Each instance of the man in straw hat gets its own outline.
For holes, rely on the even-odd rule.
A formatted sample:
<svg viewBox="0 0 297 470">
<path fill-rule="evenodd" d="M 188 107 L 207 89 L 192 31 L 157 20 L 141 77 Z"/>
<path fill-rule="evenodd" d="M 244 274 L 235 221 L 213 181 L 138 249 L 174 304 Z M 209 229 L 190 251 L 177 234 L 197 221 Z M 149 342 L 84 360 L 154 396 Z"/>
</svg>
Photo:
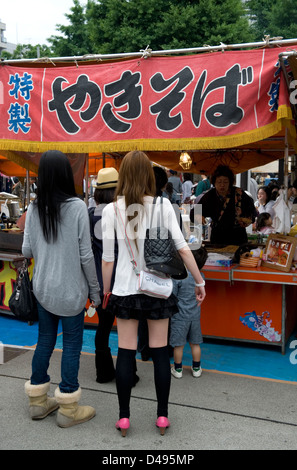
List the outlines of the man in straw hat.
<svg viewBox="0 0 297 470">
<path fill-rule="evenodd" d="M 101 224 L 102 212 L 105 205 L 113 201 L 115 189 L 118 181 L 118 171 L 114 168 L 103 168 L 98 172 L 97 179 L 93 186 L 95 188 L 94 195 L 94 199 L 96 206 L 89 209 L 90 226 L 92 245 L 95 261 L 98 280 L 100 287 L 101 294 L 103 297 L 103 285 L 101 267 L 101 262 L 103 247 L 102 247 Z M 109 346 L 109 336 L 114 320 L 114 315 L 102 309 L 102 300 L 101 305 L 97 308 L 97 312 L 99 321 L 97 328 L 95 339 L 95 352 L 96 380 L 100 383 L 104 383 L 113 380 L 115 372 L 113 360 Z"/>
<path fill-rule="evenodd" d="M 93 187 L 97 189 L 102 189 L 115 188 L 117 184 L 118 180 L 118 173 L 116 169 L 111 167 L 109 168 L 103 168 L 98 172 L 97 179 Z"/>
<path fill-rule="evenodd" d="M 99 321 L 95 337 L 95 353 L 96 381 L 100 383 L 105 383 L 113 380 L 115 376 L 115 371 L 110 349 L 109 344 L 109 338 L 115 315 L 108 311 L 108 304 L 106 309 L 102 309 L 103 291 L 103 284 L 101 266 L 102 253 L 103 249 L 102 244 L 102 233 L 101 224 L 102 212 L 106 204 L 113 202 L 115 190 L 118 180 L 118 171 L 114 168 L 102 168 L 98 173 L 96 182 L 92 185 L 95 189 L 94 194 L 94 198 L 96 206 L 89 209 L 91 238 L 96 267 L 97 275 L 102 297 L 101 300 L 101 305 L 97 308 L 97 312 Z M 113 286 L 116 263 L 115 261 L 111 287 Z M 135 375 L 135 383 L 140 379 Z"/>
</svg>

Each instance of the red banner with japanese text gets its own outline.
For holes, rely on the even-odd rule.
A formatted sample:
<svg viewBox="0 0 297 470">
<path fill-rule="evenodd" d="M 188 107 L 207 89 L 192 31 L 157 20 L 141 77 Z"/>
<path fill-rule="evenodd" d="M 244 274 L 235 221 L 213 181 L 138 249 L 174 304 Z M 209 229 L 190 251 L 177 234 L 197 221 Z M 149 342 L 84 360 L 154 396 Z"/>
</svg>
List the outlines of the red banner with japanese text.
<svg viewBox="0 0 297 470">
<path fill-rule="evenodd" d="M 189 148 L 206 149 L 235 147 L 266 138 L 280 131 L 285 126 L 290 128 L 292 117 L 289 98 L 277 56 L 284 48 L 244 51 L 232 51 L 173 57 L 154 57 L 88 65 L 62 66 L 38 68 L 4 65 L 0 66 L 0 149 L 39 152 L 55 147 L 66 152 L 126 151 L 136 148 L 144 150 L 164 150 Z"/>
</svg>

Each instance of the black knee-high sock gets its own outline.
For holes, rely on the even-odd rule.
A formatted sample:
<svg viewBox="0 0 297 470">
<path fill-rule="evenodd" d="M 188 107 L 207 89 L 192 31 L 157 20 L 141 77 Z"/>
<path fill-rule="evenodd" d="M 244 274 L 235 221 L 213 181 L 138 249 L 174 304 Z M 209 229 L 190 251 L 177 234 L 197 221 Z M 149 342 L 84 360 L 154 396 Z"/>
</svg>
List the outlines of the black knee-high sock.
<svg viewBox="0 0 297 470">
<path fill-rule="evenodd" d="M 152 359 L 154 364 L 154 376 L 157 399 L 158 405 L 157 412 L 157 416 L 168 416 L 168 404 L 170 388 L 171 380 L 170 364 L 170 360 L 167 346 L 163 347 L 157 348 L 151 348 Z"/>
<path fill-rule="evenodd" d="M 119 405 L 119 418 L 130 418 L 130 403 L 131 389 L 133 385 L 134 381 L 135 371 L 135 362 L 136 350 L 132 350 L 120 348 L 119 347 L 116 365 L 116 383 Z"/>
</svg>

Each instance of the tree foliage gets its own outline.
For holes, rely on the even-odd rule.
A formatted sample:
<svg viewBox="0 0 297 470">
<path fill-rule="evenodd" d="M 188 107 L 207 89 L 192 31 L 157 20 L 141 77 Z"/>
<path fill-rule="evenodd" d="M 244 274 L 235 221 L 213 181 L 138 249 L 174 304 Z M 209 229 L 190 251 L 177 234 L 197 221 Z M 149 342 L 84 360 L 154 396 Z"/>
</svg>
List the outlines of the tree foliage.
<svg viewBox="0 0 297 470">
<path fill-rule="evenodd" d="M 3 50 L 1 56 L 2 59 L 13 59 L 34 58 L 32 59 L 39 57 L 48 57 L 50 56 L 52 52 L 50 48 L 48 46 L 44 45 L 36 45 L 32 46 L 31 44 L 18 44 L 14 52 L 12 53 L 6 52 L 8 51 Z"/>
<path fill-rule="evenodd" d="M 285 39 L 297 38 L 297 7 L 296 0 L 275 0 L 272 2 L 269 0 L 247 0 L 246 5 L 249 11 L 252 22 L 252 28 L 255 34 L 256 40 L 262 40 L 266 34 L 271 36 L 269 37 L 282 37 Z"/>
<path fill-rule="evenodd" d="M 85 13 L 85 7 L 79 4 L 79 0 L 73 0 L 74 5 L 70 8 L 70 13 L 65 15 L 70 24 L 68 25 L 57 24 L 56 29 L 64 36 L 56 35 L 52 35 L 48 40 L 51 45 L 52 52 L 54 56 L 59 57 L 82 55 L 86 54 L 90 52 L 89 48 L 88 31 L 87 23 Z"/>
<path fill-rule="evenodd" d="M 73 0 L 73 5 L 65 16 L 68 21 L 67 25 L 60 24 L 56 25 L 57 34 L 48 38 L 49 46 L 39 45 L 40 57 L 54 57 L 77 56 L 88 54 L 109 54 L 127 52 L 136 52 L 149 46 L 154 51 L 158 50 L 200 47 L 207 44 L 214 46 L 223 43 L 227 44 L 251 42 L 261 40 L 267 35 L 288 38 L 297 37 L 297 17 L 296 0 L 230 0 L 88 0 L 86 5 L 81 5 L 79 0 Z M 1 58 L 30 58 L 37 57 L 37 46 L 19 45 L 13 55 L 3 52 Z"/>
<path fill-rule="evenodd" d="M 252 41 L 252 35 L 241 0 L 202 0 L 198 1 L 180 0 L 100 0 L 88 0 L 86 12 L 90 41 L 93 49 L 98 53 L 136 52 L 148 45 L 154 50 L 199 47 L 205 44 L 216 45 L 222 42 L 228 43 Z"/>
</svg>

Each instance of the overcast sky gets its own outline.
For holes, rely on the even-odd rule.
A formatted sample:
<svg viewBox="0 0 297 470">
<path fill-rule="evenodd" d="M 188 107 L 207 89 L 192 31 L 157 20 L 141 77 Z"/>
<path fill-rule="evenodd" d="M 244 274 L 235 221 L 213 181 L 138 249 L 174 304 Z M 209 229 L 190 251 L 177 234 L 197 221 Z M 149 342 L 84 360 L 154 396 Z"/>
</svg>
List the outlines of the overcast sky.
<svg viewBox="0 0 297 470">
<path fill-rule="evenodd" d="M 1 0 L 0 13 L 0 18 L 1 22 L 6 24 L 5 38 L 7 42 L 17 44 L 17 43 L 34 45 L 39 43 L 46 44 L 46 39 L 52 35 L 60 34 L 56 29 L 56 24 L 68 24 L 65 14 L 70 13 L 70 9 L 73 5 L 73 0 L 47 0 L 46 2 L 39 0 Z M 80 3 L 85 4 L 86 2 L 81 0 Z"/>
</svg>

